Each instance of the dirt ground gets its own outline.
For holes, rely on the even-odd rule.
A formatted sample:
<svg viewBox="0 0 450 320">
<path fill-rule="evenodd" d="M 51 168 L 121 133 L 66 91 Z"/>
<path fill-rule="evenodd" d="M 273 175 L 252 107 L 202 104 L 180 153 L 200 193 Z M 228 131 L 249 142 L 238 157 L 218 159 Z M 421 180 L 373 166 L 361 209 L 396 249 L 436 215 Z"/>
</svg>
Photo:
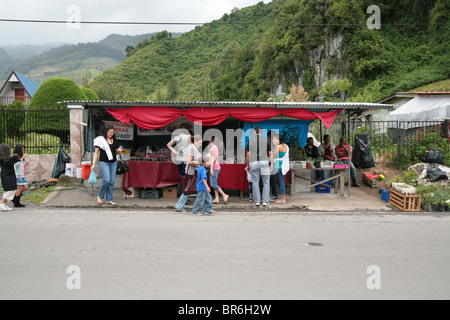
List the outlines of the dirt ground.
<svg viewBox="0 0 450 320">
<path fill-rule="evenodd" d="M 380 192 L 378 187 L 371 187 L 363 181 L 363 174 L 367 172 L 371 174 L 375 173 L 384 175 L 385 180 L 391 180 L 392 182 L 393 177 L 397 176 L 401 178 L 404 171 L 400 169 L 396 169 L 395 167 L 382 164 L 378 164 L 374 167 L 370 168 L 364 168 L 360 169 L 356 168 L 358 180 L 358 182 L 361 186 L 361 190 L 372 196 L 376 197 L 380 197 Z"/>
</svg>

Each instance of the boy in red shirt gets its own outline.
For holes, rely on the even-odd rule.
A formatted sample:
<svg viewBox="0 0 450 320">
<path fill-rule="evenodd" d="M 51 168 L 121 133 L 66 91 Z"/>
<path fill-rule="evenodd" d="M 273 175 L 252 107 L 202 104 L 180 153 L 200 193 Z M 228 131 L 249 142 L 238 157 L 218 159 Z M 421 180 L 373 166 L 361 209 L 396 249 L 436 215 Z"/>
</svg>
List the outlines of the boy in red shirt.
<svg viewBox="0 0 450 320">
<path fill-rule="evenodd" d="M 355 187 L 360 187 L 360 186 L 357 181 L 357 175 L 356 170 L 353 164 L 349 159 L 349 147 L 350 149 L 350 154 L 352 151 L 352 147 L 348 145 L 345 139 L 346 138 L 341 137 L 339 141 L 339 144 L 335 147 L 335 151 L 337 158 L 337 160 L 348 164 L 350 169 L 352 184 Z"/>
</svg>

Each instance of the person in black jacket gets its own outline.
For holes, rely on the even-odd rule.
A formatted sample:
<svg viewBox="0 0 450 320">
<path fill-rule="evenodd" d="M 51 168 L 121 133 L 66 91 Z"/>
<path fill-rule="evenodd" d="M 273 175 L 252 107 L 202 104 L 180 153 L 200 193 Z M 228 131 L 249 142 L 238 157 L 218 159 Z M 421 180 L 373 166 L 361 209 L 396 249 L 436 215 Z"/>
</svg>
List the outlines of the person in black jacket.
<svg viewBox="0 0 450 320">
<path fill-rule="evenodd" d="M 0 201 L 0 209 L 4 211 L 10 211 L 13 209 L 7 206 L 7 200 L 13 200 L 16 192 L 17 186 L 16 177 L 14 167 L 15 163 L 20 161 L 18 154 L 11 156 L 11 149 L 9 145 L 5 144 L 0 144 L 0 158 L 1 176 L 1 180 L 2 186 L 4 191 L 2 199 Z"/>
<path fill-rule="evenodd" d="M 307 144 L 304 149 L 307 157 L 312 158 L 319 158 L 319 152 L 318 148 L 314 145 L 314 140 L 312 137 L 308 137 L 307 140 Z"/>
</svg>

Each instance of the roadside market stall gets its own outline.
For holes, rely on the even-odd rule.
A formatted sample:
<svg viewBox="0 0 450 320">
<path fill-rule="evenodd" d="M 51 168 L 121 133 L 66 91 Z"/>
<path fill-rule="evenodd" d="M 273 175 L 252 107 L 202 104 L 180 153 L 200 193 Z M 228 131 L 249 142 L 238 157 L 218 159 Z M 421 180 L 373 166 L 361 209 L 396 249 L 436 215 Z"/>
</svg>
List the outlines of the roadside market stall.
<svg viewBox="0 0 450 320">
<path fill-rule="evenodd" d="M 360 103 L 314 102 L 159 102 L 89 101 L 65 101 L 70 109 L 78 109 L 87 110 L 86 150 L 92 151 L 91 138 L 98 135 L 99 121 L 113 121 L 116 125 L 121 123 L 117 138 L 125 148 L 130 150 L 128 165 L 131 170 L 122 178 L 122 188 L 125 192 L 129 187 L 152 187 L 159 188 L 172 185 L 176 185 L 179 181 L 178 173 L 174 164 L 167 160 L 169 152 L 164 148 L 170 138 L 169 133 L 179 126 L 179 122 L 188 122 L 201 134 L 209 128 L 217 128 L 222 131 L 243 129 L 245 125 L 259 123 L 269 120 L 287 121 L 292 120 L 299 120 L 306 129 L 300 138 L 306 140 L 308 132 L 307 127 L 311 121 L 319 119 L 326 128 L 330 128 L 336 117 L 350 117 L 366 109 L 393 108 L 382 104 Z M 235 156 L 234 160 L 225 158 L 219 178 L 219 184 L 225 188 L 247 191 L 248 189 L 242 157 Z M 292 183 L 293 174 L 286 174 L 285 179 L 286 183 Z M 146 160 L 136 159 L 136 153 Z M 163 139 L 158 133 L 165 132 Z M 231 141 L 224 141 L 228 146 Z"/>
</svg>

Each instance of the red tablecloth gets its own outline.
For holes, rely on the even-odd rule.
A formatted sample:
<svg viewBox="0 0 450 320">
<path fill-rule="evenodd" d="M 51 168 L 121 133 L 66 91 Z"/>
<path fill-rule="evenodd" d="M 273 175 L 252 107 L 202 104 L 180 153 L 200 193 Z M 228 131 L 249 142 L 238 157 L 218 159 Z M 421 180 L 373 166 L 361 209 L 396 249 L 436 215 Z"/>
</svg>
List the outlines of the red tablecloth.
<svg viewBox="0 0 450 320">
<path fill-rule="evenodd" d="M 123 175 L 121 188 L 125 191 L 128 187 L 151 188 L 162 188 L 168 186 L 176 185 L 180 182 L 180 178 L 177 167 L 175 164 L 170 161 L 166 162 L 154 161 L 130 161 L 127 161 L 129 171 Z"/>
<path fill-rule="evenodd" d="M 221 170 L 219 174 L 218 185 L 222 188 L 232 189 L 245 191 L 249 192 L 248 186 L 247 173 L 245 170 L 245 164 L 221 164 Z M 291 171 L 289 171 L 284 177 L 285 184 L 291 184 Z"/>
<path fill-rule="evenodd" d="M 218 185 L 222 188 L 233 189 L 237 190 L 248 191 L 248 187 L 247 174 L 245 170 L 245 164 L 221 164 L 221 170 L 219 174 L 218 181 Z"/>
</svg>

